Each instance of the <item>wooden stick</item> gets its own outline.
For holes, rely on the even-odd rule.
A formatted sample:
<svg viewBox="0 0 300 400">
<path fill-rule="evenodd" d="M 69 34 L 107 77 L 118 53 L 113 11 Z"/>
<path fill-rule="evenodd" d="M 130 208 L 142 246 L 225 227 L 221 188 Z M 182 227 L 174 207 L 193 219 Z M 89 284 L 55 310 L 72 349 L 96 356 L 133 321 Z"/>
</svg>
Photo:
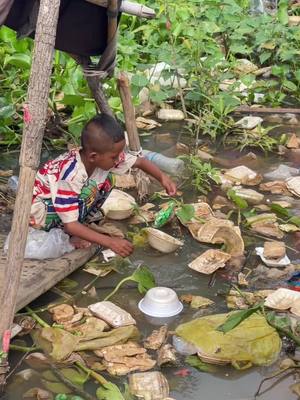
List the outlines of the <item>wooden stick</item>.
<svg viewBox="0 0 300 400">
<path fill-rule="evenodd" d="M 118 79 L 118 87 L 122 103 L 125 120 L 125 124 L 128 137 L 129 145 L 129 149 L 135 152 L 139 152 L 141 148 L 140 141 L 136 124 L 135 115 L 135 111 L 134 107 L 132 103 L 132 98 L 131 94 L 130 83 L 127 75 L 123 72 L 121 72 Z"/>
<path fill-rule="evenodd" d="M 19 183 L 14 211 L 6 266 L 0 299 L 2 305 L 0 322 L 0 341 L 2 350 L 5 354 L 1 358 L 2 373 L 0 377 L 2 388 L 5 383 L 5 368 L 7 361 L 7 355 L 10 338 L 10 328 L 12 324 L 16 303 L 18 289 L 23 262 L 28 230 L 33 186 L 36 173 L 40 160 L 40 155 L 43 137 L 43 133 L 46 122 L 51 73 L 58 16 L 59 12 L 60 0 L 41 0 L 39 10 L 36 31 L 32 65 L 24 115 L 24 125 L 20 159 L 20 172 Z"/>
<path fill-rule="evenodd" d="M 241 107 L 237 107 L 234 111 L 234 113 L 246 113 L 253 114 L 251 113 L 271 114 L 284 114 L 288 113 L 295 114 L 300 114 L 300 108 L 274 108 L 260 107 L 240 106 Z"/>
</svg>

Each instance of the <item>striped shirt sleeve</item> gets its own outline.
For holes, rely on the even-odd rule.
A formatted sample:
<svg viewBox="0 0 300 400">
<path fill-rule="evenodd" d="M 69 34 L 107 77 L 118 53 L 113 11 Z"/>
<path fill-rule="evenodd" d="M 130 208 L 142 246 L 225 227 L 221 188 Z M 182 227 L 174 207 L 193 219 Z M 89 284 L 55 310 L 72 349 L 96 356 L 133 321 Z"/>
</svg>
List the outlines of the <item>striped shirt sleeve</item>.
<svg viewBox="0 0 300 400">
<path fill-rule="evenodd" d="M 55 211 L 61 219 L 63 223 L 68 223 L 78 221 L 79 215 L 79 193 L 76 191 L 74 189 L 70 182 L 61 180 L 57 182 L 57 187 L 56 196 L 53 204 Z"/>
</svg>

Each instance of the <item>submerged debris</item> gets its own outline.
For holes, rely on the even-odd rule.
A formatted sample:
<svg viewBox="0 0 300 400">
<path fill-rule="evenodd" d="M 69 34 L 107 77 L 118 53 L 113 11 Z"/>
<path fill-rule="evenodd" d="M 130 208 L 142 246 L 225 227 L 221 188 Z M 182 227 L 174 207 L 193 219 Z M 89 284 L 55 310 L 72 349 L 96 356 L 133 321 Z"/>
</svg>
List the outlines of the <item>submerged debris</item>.
<svg viewBox="0 0 300 400">
<path fill-rule="evenodd" d="M 177 363 L 176 351 L 172 345 L 170 344 L 165 344 L 159 349 L 158 354 L 157 363 L 159 367 L 166 364 L 172 364 L 176 365 Z"/>
<path fill-rule="evenodd" d="M 146 349 L 157 350 L 161 347 L 166 340 L 168 332 L 168 327 L 165 325 L 158 330 L 154 330 L 151 334 L 151 335 L 146 338 L 144 342 L 144 346 Z"/>
</svg>

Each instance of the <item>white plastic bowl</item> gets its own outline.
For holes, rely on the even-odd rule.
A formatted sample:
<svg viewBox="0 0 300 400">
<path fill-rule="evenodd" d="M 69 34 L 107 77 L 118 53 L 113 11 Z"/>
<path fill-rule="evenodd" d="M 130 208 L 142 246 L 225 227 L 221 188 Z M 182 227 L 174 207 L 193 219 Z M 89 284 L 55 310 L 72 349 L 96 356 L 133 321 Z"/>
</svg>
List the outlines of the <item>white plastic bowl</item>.
<svg viewBox="0 0 300 400">
<path fill-rule="evenodd" d="M 183 246 L 183 242 L 157 229 L 153 228 L 146 228 L 147 235 L 148 237 L 148 241 L 151 247 L 163 253 L 170 253 L 176 250 L 181 246 Z"/>
<path fill-rule="evenodd" d="M 102 206 L 102 209 L 107 217 L 114 220 L 121 220 L 129 218 L 132 215 L 135 203 L 135 199 L 128 194 L 117 189 L 113 189 L 111 193 L 107 199 Z"/>
<path fill-rule="evenodd" d="M 182 311 L 183 307 L 182 303 L 179 300 L 177 295 L 175 291 L 169 288 L 165 287 L 155 287 L 148 290 L 148 291 L 143 299 L 139 303 L 139 309 L 145 314 L 149 316 L 161 318 L 171 317 L 177 315 Z"/>
</svg>

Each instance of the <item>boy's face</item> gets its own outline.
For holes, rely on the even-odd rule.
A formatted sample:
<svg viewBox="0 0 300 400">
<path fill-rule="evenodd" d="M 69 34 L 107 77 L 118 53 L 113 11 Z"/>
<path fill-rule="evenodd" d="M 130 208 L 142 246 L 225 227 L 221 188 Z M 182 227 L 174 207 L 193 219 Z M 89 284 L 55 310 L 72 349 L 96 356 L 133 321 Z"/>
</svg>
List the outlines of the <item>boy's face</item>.
<svg viewBox="0 0 300 400">
<path fill-rule="evenodd" d="M 124 149 L 125 145 L 125 140 L 113 144 L 113 146 L 111 150 L 107 152 L 102 154 L 96 153 L 92 153 L 94 156 L 93 164 L 96 165 L 94 166 L 104 170 L 109 170 L 114 167 L 118 163 L 120 154 Z"/>
</svg>

